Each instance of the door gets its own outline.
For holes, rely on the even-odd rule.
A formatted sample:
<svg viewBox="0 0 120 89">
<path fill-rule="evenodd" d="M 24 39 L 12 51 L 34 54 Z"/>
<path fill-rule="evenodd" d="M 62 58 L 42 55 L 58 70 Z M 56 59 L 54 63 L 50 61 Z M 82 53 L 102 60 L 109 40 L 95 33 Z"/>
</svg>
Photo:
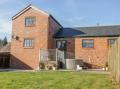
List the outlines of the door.
<svg viewBox="0 0 120 89">
<path fill-rule="evenodd" d="M 66 68 L 66 59 L 65 61 L 66 57 L 67 45 L 67 41 L 63 40 L 57 40 L 56 44 L 56 48 L 60 51 L 58 51 L 58 55 L 59 59 L 58 57 L 59 61 L 58 59 L 59 63 L 58 64 L 60 69 L 62 69 Z"/>
</svg>

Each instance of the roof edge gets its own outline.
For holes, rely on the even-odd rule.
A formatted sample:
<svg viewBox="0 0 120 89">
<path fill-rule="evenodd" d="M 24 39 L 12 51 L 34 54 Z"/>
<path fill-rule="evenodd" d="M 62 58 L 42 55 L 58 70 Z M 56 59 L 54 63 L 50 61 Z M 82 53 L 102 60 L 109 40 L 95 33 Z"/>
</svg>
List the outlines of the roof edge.
<svg viewBox="0 0 120 89">
<path fill-rule="evenodd" d="M 68 38 L 82 38 L 95 37 L 119 37 L 120 35 L 106 35 L 102 36 L 74 36 L 62 37 L 54 37 L 55 39 Z"/>
<path fill-rule="evenodd" d="M 77 28 L 75 29 L 80 28 L 92 28 L 96 27 L 94 28 L 105 27 L 113 27 L 120 26 L 120 24 L 116 25 L 106 25 L 94 26 L 86 26 L 74 27 L 64 27 L 67 28 Z"/>
<path fill-rule="evenodd" d="M 44 14 L 49 16 L 50 14 L 36 7 L 31 4 L 29 4 L 29 5 L 16 14 L 12 17 L 12 20 L 16 19 L 18 17 L 31 8 L 33 8 L 33 9 L 38 11 Z"/>
<path fill-rule="evenodd" d="M 57 24 L 63 28 L 63 26 L 53 17 L 50 13 L 50 16 Z"/>
</svg>

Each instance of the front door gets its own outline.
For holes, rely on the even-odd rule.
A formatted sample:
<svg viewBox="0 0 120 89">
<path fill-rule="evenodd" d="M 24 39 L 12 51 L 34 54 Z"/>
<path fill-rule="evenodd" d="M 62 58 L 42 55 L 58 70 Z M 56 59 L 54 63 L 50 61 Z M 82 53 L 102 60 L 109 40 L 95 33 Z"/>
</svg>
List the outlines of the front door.
<svg viewBox="0 0 120 89">
<path fill-rule="evenodd" d="M 57 40 L 57 42 L 56 42 L 56 47 L 59 50 L 59 53 L 58 56 L 61 56 L 60 60 L 59 60 L 59 67 L 60 69 L 64 69 L 66 64 L 65 58 L 66 58 L 66 51 L 67 51 L 67 41 L 64 40 Z M 61 51 L 61 52 L 60 52 Z M 63 57 L 62 57 L 63 56 Z"/>
</svg>

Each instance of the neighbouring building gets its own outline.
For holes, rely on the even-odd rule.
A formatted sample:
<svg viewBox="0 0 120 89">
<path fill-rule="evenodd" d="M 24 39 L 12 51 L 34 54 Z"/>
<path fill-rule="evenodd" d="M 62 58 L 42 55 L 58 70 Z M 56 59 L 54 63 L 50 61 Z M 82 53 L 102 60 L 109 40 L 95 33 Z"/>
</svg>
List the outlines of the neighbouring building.
<svg viewBox="0 0 120 89">
<path fill-rule="evenodd" d="M 5 45 L 6 46 L 1 47 L 0 52 L 0 68 L 9 68 L 10 66 L 10 50 L 11 44 L 9 43 Z"/>
<path fill-rule="evenodd" d="M 57 49 L 64 50 L 67 54 L 67 52 L 72 54 L 73 56 L 74 54 L 74 59 L 83 60 L 83 61 L 89 69 L 90 68 L 102 68 L 107 62 L 107 58 L 108 52 L 110 45 L 112 45 L 120 34 L 120 26 L 116 25 L 117 26 L 104 26 L 88 27 L 68 28 L 64 28 L 52 15 L 37 8 L 34 6 L 30 5 L 15 15 L 12 19 L 12 32 L 11 51 L 10 66 L 11 68 L 24 69 L 39 69 L 39 65 L 40 59 L 41 49 L 45 50 L 54 49 L 59 48 Z"/>
</svg>

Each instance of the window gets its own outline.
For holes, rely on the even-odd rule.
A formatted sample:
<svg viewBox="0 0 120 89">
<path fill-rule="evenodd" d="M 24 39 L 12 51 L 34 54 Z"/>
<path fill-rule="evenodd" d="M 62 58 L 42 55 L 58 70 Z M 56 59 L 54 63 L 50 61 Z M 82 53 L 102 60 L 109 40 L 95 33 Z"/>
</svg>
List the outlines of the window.
<svg viewBox="0 0 120 89">
<path fill-rule="evenodd" d="M 116 39 L 108 39 L 108 46 L 111 47 L 116 41 Z"/>
<path fill-rule="evenodd" d="M 88 40 L 84 39 L 86 40 L 82 40 L 82 47 L 85 48 L 93 48 L 94 46 L 94 40 Z"/>
<path fill-rule="evenodd" d="M 56 42 L 56 45 L 58 49 L 65 50 L 66 48 L 66 44 L 67 42 L 63 40 L 60 40 Z"/>
<path fill-rule="evenodd" d="M 25 20 L 25 26 L 34 26 L 36 21 L 36 18 L 34 17 L 26 17 Z"/>
<path fill-rule="evenodd" d="M 24 39 L 24 47 L 33 47 L 34 45 L 34 40 L 32 39 Z"/>
</svg>

